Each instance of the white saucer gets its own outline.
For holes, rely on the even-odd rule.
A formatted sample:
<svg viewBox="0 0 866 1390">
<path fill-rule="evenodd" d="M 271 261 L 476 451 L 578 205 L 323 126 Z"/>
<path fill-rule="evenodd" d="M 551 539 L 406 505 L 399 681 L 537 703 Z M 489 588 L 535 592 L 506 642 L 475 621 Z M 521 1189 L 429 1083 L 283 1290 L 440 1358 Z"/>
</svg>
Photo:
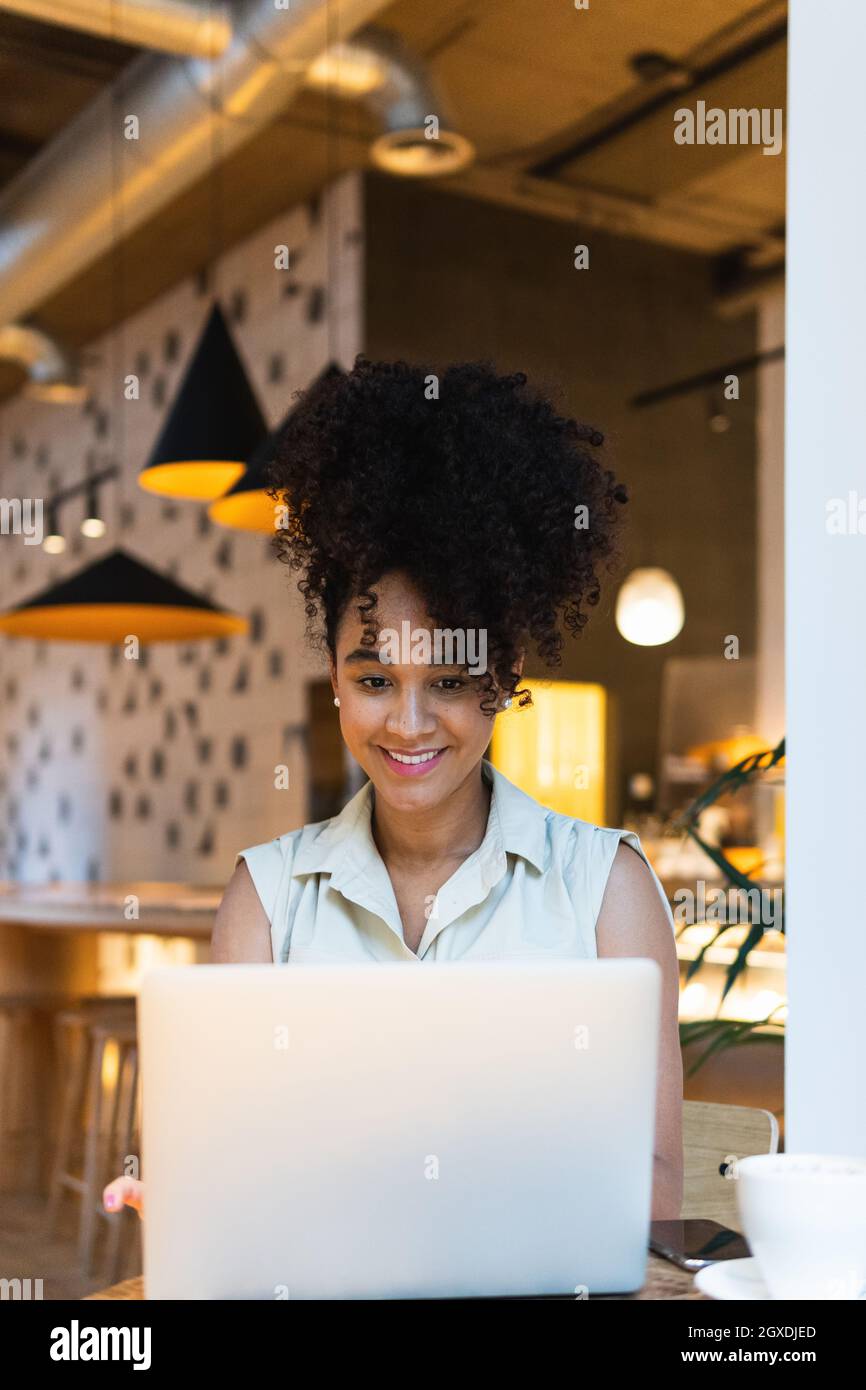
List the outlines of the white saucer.
<svg viewBox="0 0 866 1390">
<path fill-rule="evenodd" d="M 770 1299 L 770 1294 L 759 1270 L 757 1260 L 752 1257 L 715 1262 L 699 1270 L 695 1276 L 695 1285 L 702 1292 L 715 1299 L 724 1300 L 735 1300 L 762 1301 Z"/>
</svg>

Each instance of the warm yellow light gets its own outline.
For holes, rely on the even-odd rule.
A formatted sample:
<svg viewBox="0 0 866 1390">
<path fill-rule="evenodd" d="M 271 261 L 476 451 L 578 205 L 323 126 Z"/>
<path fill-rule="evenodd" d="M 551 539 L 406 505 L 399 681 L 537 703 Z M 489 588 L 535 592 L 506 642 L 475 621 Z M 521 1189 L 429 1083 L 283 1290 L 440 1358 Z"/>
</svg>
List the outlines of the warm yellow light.
<svg viewBox="0 0 866 1390">
<path fill-rule="evenodd" d="M 259 532 L 272 535 L 277 528 L 278 514 L 282 512 L 283 504 L 275 501 L 266 491 L 259 489 L 227 495 L 214 501 L 208 509 L 208 516 L 217 524 L 238 529 Z"/>
<path fill-rule="evenodd" d="M 119 1050 L 117 1044 L 113 1039 L 109 1039 L 106 1044 L 102 1059 L 101 1074 L 102 1086 L 110 1095 L 117 1083 L 119 1068 Z"/>
<path fill-rule="evenodd" d="M 45 536 L 42 547 L 47 554 L 60 554 L 65 550 L 66 546 L 65 538 L 61 535 L 56 533 L 52 533 Z"/>
<path fill-rule="evenodd" d="M 767 751 L 772 746 L 767 739 L 751 732 L 745 726 L 738 726 L 729 738 L 715 740 L 701 745 L 693 745 L 687 748 L 686 757 L 698 759 L 719 770 L 726 770 L 740 763 L 748 757 Z"/>
<path fill-rule="evenodd" d="M 764 854 L 760 847 L 754 846 L 726 846 L 723 851 L 724 855 L 738 872 L 749 876 L 759 870 L 764 860 Z"/>
<path fill-rule="evenodd" d="M 90 539 L 98 539 L 105 535 L 106 529 L 106 524 L 102 518 L 92 516 L 84 519 L 81 524 L 80 528 L 82 535 Z"/>
<path fill-rule="evenodd" d="M 145 490 L 159 495 L 201 501 L 212 501 L 230 489 L 245 471 L 246 463 L 231 461 L 196 460 L 161 463 L 141 471 L 138 478 L 140 486 Z"/>
<path fill-rule="evenodd" d="M 158 967 L 195 964 L 201 951 L 200 943 L 189 939 L 160 937 L 149 934 L 114 933 L 109 931 L 102 931 L 97 934 L 97 966 L 99 986 L 102 993 L 118 995 L 133 995 L 138 992 L 144 971 Z M 169 892 L 175 889 L 177 885 L 170 885 Z M 152 885 L 155 889 L 163 885 Z"/>
<path fill-rule="evenodd" d="M 54 640 L 121 643 L 128 635 L 135 635 L 141 641 L 183 640 L 234 635 L 248 631 L 248 620 L 236 615 L 191 607 L 139 604 L 82 603 L 21 608 L 0 616 L 0 631 L 9 635 Z"/>
<path fill-rule="evenodd" d="M 679 999 L 679 1015 L 680 1019 L 705 1017 L 708 1007 L 709 993 L 707 987 L 702 983 L 694 981 L 686 985 L 681 991 Z"/>
<path fill-rule="evenodd" d="M 468 139 L 455 131 L 441 129 L 437 138 L 429 138 L 426 130 L 422 127 L 389 131 L 378 137 L 370 147 L 370 158 L 377 167 L 401 177 L 429 178 L 452 174 L 463 170 L 475 160 L 475 147 Z"/>
<path fill-rule="evenodd" d="M 358 97 L 366 95 L 382 86 L 384 79 L 382 64 L 372 52 L 360 48 L 354 51 L 350 45 L 335 44 L 323 52 L 308 68 L 305 79 L 308 85 L 331 90 L 347 97 Z"/>
<path fill-rule="evenodd" d="M 674 578 L 665 570 L 657 568 L 637 568 L 629 575 L 618 594 L 615 613 L 616 626 L 623 637 L 632 643 L 643 646 L 661 645 L 674 639 L 682 629 L 685 615 L 682 594 Z"/>
<path fill-rule="evenodd" d="M 33 382 L 27 383 L 24 389 L 24 394 L 30 399 L 46 403 L 58 405 L 82 405 L 89 399 L 89 389 L 84 385 L 72 382 Z"/>
<path fill-rule="evenodd" d="M 605 745 L 607 710 L 606 691 L 600 684 L 557 682 L 539 687 L 532 683 L 533 705 L 525 710 L 514 706 L 497 717 L 491 749 L 491 761 L 522 790 L 556 812 L 598 824 L 604 823 L 606 806 L 605 767 Z"/>
<path fill-rule="evenodd" d="M 773 1022 L 783 1022 L 786 1012 L 784 996 L 775 991 L 768 989 L 762 989 L 750 994 L 745 994 L 740 1009 L 740 1016 L 751 1021 L 760 1021 L 773 1015 Z"/>
</svg>

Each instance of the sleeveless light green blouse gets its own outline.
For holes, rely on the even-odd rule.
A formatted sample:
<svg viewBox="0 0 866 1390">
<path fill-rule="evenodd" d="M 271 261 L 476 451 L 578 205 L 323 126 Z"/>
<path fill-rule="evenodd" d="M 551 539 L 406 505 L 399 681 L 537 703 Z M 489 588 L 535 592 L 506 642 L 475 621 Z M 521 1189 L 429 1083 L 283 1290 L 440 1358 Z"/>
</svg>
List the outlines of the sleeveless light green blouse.
<svg viewBox="0 0 866 1390">
<path fill-rule="evenodd" d="M 485 759 L 481 772 L 492 788 L 487 828 L 482 844 L 462 864 L 427 905 L 427 924 L 416 954 L 406 946 L 392 885 L 371 833 L 372 784 L 368 782 L 335 818 L 307 826 L 241 852 L 270 922 L 273 958 L 276 963 L 481 960 L 597 957 L 595 927 L 614 856 L 621 840 L 629 844 L 649 863 L 634 832 L 600 827 L 550 811 L 518 789 Z M 662 886 L 649 866 L 674 931 L 673 921 Z"/>
</svg>

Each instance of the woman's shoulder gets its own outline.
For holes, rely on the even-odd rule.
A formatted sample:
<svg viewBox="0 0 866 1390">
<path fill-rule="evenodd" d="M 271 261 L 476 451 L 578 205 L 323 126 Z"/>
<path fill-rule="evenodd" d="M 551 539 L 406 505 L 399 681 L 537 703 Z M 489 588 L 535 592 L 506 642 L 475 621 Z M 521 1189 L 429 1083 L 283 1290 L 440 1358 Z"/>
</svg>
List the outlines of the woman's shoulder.
<svg viewBox="0 0 866 1390">
<path fill-rule="evenodd" d="M 651 893 L 654 888 L 662 901 L 666 915 L 670 918 L 670 909 L 666 892 L 654 869 L 637 833 L 629 829 L 605 826 L 550 812 L 549 834 L 554 854 L 570 887 L 591 903 L 593 915 L 597 917 L 614 867 L 627 854 L 626 864 L 641 864 L 641 878 Z"/>
<path fill-rule="evenodd" d="M 550 861 L 568 873 L 579 874 L 585 878 L 601 877 L 605 879 L 621 843 L 629 844 L 644 858 L 638 837 L 628 830 L 599 824 L 549 810 L 546 819 L 546 837 Z"/>
<path fill-rule="evenodd" d="M 294 863 L 300 851 L 317 843 L 321 836 L 331 830 L 337 817 L 326 820 L 310 823 L 239 851 L 236 856 L 235 864 L 245 860 L 255 882 L 257 873 L 262 874 L 281 872 L 286 866 Z"/>
<path fill-rule="evenodd" d="M 640 858 L 649 863 L 639 838 L 635 832 L 628 829 L 608 826 L 552 812 L 548 831 L 551 843 L 562 857 L 570 861 L 583 860 L 589 865 L 610 865 L 621 846 L 625 845 L 637 853 Z"/>
<path fill-rule="evenodd" d="M 486 770 L 494 785 L 501 832 L 506 850 L 529 861 L 536 871 L 562 881 L 576 909 L 585 912 L 588 908 L 593 920 L 597 917 L 613 866 L 621 846 L 626 846 L 641 859 L 659 894 L 668 902 L 636 833 L 627 829 L 597 824 L 550 809 L 519 788 L 499 771 L 488 765 Z"/>
<path fill-rule="evenodd" d="M 264 860 L 269 859 L 282 861 L 288 855 L 293 855 L 296 848 L 301 838 L 308 830 L 318 828 L 314 826 L 303 826 L 248 847 L 237 852 L 236 860 L 255 858 Z"/>
<path fill-rule="evenodd" d="M 519 850 L 524 845 L 537 867 L 546 870 L 579 867 L 588 872 L 609 867 L 621 843 L 625 842 L 645 858 L 638 837 L 631 831 L 597 824 L 553 810 L 519 788 L 500 772 L 491 768 L 506 848 Z"/>
<path fill-rule="evenodd" d="M 235 865 L 244 860 L 264 907 L 273 922 L 283 888 L 288 892 L 289 879 L 333 867 L 347 838 L 352 837 L 362 816 L 369 808 L 369 783 L 366 783 L 351 799 L 339 814 L 327 819 L 310 823 L 238 852 Z"/>
</svg>

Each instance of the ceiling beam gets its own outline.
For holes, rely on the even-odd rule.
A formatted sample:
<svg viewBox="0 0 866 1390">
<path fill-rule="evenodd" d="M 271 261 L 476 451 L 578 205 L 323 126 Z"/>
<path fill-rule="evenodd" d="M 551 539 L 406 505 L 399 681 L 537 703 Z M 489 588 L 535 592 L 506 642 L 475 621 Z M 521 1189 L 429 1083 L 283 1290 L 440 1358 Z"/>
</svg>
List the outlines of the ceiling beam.
<svg viewBox="0 0 866 1390">
<path fill-rule="evenodd" d="M 486 167 L 479 163 L 466 171 L 441 181 L 437 186 L 444 192 L 458 193 L 572 223 L 577 236 L 582 228 L 595 227 L 614 235 L 632 237 L 704 255 L 717 255 L 735 248 L 749 247 L 751 255 L 759 251 L 765 263 L 784 259 L 784 236 L 758 231 L 753 222 L 737 216 L 737 209 L 726 209 L 724 215 L 705 216 L 681 206 L 669 207 L 620 194 L 552 182 L 515 171 Z"/>
</svg>

